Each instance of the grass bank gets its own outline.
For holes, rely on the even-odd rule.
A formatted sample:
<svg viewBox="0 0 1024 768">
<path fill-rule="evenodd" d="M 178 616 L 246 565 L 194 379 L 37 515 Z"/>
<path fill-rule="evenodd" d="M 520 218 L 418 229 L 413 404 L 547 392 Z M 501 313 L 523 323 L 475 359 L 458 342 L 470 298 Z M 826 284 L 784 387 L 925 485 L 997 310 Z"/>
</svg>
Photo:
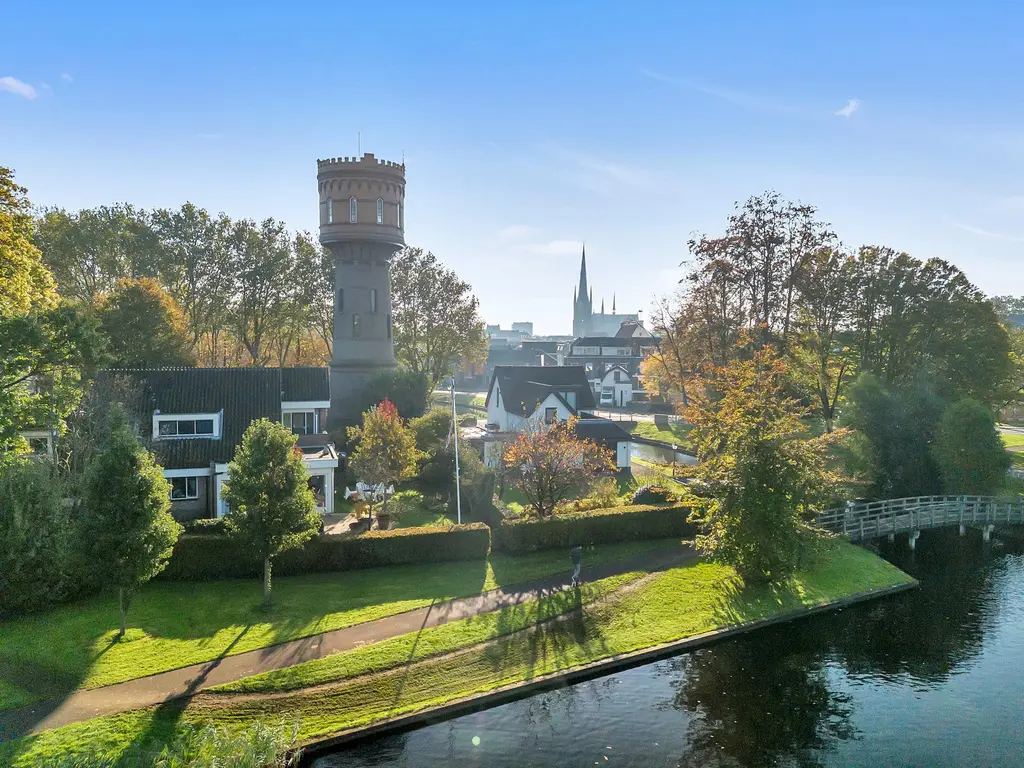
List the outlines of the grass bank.
<svg viewBox="0 0 1024 768">
<path fill-rule="evenodd" d="M 693 425 L 674 423 L 670 424 L 665 428 L 659 428 L 657 424 L 651 421 L 638 421 L 632 431 L 633 435 L 670 444 L 676 443 L 683 450 L 689 449 L 688 437 Z"/>
<path fill-rule="evenodd" d="M 257 580 L 231 580 L 201 583 L 152 583 L 141 591 L 130 610 L 127 638 L 117 643 L 113 640 L 119 624 L 115 598 L 101 596 L 27 618 L 0 622 L 0 710 L 14 709 L 41 698 L 56 698 L 78 688 L 93 688 L 133 679 L 377 619 L 426 606 L 435 601 L 478 594 L 492 589 L 542 579 L 571 569 L 567 552 L 546 552 L 516 557 L 495 553 L 484 561 L 406 566 L 277 578 L 274 582 L 274 604 L 267 612 L 260 608 L 261 586 Z M 649 549 L 678 543 L 649 541 L 591 547 L 584 556 L 589 564 L 617 561 Z"/>
<path fill-rule="evenodd" d="M 478 617 L 468 622 L 433 629 L 344 654 L 280 673 L 231 684 L 235 695 L 219 692 L 204 693 L 191 701 L 97 719 L 49 731 L 0 748 L 0 764 L 5 758 L 17 766 L 36 765 L 48 755 L 69 754 L 92 747 L 113 759 L 129 744 L 170 738 L 181 726 L 197 722 L 237 728 L 257 720 L 298 719 L 301 723 L 300 738 L 310 740 L 577 667 L 614 656 L 740 624 L 826 604 L 867 591 L 911 582 L 910 577 L 866 550 L 844 543 L 828 544 L 810 566 L 783 584 L 744 587 L 731 568 L 700 562 L 653 575 L 631 587 L 606 594 L 569 617 L 481 642 L 500 629 L 498 618 Z M 542 618 L 566 606 L 536 604 L 518 619 L 508 618 L 513 628 L 530 616 Z M 425 659 L 419 649 L 435 651 Z"/>
</svg>

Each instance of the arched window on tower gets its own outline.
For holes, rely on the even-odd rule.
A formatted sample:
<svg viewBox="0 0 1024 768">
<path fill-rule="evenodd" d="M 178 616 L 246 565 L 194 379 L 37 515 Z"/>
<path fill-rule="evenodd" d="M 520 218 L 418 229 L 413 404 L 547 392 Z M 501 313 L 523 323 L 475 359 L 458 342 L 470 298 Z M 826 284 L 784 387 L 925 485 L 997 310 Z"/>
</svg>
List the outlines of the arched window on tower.
<svg viewBox="0 0 1024 768">
<path fill-rule="evenodd" d="M 361 314 L 355 313 L 352 318 L 352 338 L 361 338 Z"/>
<path fill-rule="evenodd" d="M 376 212 L 377 220 L 377 224 L 383 224 L 383 219 L 384 203 L 382 198 L 378 198 L 376 205 L 377 205 Z"/>
<path fill-rule="evenodd" d="M 353 196 L 349 201 L 349 213 L 350 223 L 357 223 L 357 198 Z"/>
<path fill-rule="evenodd" d="M 396 223 L 399 229 L 402 227 L 402 205 L 399 201 L 396 205 Z"/>
<path fill-rule="evenodd" d="M 327 223 L 329 224 L 333 223 L 333 201 L 330 197 L 327 200 Z"/>
</svg>

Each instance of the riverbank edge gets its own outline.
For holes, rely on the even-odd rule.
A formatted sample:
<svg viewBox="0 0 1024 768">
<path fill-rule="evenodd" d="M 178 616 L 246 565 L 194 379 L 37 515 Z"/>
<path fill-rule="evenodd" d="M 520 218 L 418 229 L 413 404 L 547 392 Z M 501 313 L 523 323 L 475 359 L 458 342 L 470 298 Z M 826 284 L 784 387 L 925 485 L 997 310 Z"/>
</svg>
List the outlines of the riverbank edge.
<svg viewBox="0 0 1024 768">
<path fill-rule="evenodd" d="M 919 580 L 912 580 L 857 593 L 822 603 L 786 611 L 773 616 L 746 622 L 595 661 L 534 679 L 500 687 L 490 691 L 453 700 L 441 705 L 376 722 L 366 726 L 344 730 L 324 738 L 319 737 L 302 744 L 301 766 L 310 766 L 312 761 L 325 753 L 350 744 L 387 735 L 409 731 L 522 699 L 542 692 L 619 672 L 671 656 L 707 647 L 732 638 L 772 626 L 890 596 L 919 587 Z"/>
</svg>

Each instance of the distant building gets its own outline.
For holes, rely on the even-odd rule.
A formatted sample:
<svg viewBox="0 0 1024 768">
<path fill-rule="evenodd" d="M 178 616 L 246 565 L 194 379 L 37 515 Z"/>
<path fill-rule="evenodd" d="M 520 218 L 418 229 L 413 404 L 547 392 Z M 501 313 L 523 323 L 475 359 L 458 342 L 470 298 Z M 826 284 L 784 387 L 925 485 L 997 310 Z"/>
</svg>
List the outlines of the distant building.
<svg viewBox="0 0 1024 768">
<path fill-rule="evenodd" d="M 658 349 L 660 338 L 653 336 L 638 323 L 626 323 L 621 326 L 616 336 L 587 336 L 576 339 L 567 345 L 561 363 L 567 366 L 582 366 L 600 406 L 624 407 L 634 400 L 647 396 L 640 383 L 640 363 L 649 355 Z"/>
<path fill-rule="evenodd" d="M 578 289 L 574 290 L 573 307 L 573 337 L 594 336 L 615 336 L 624 322 L 642 326 L 638 314 L 617 314 L 615 304 L 615 294 L 613 293 L 611 313 L 606 315 L 603 298 L 601 301 L 600 312 L 594 312 L 593 303 L 593 290 L 588 285 L 584 247 L 582 256 Z"/>
</svg>

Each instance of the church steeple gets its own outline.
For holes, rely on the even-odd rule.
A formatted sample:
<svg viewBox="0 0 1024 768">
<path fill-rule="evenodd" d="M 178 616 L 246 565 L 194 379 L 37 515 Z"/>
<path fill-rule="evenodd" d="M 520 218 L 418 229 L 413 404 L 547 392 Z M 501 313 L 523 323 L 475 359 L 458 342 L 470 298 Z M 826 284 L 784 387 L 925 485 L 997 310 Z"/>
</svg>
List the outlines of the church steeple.
<svg viewBox="0 0 1024 768">
<path fill-rule="evenodd" d="M 583 246 L 579 282 L 578 295 L 581 300 L 588 295 L 587 273 L 586 269 L 585 248 L 585 243 Z"/>
<path fill-rule="evenodd" d="M 616 300 L 615 293 L 613 293 L 613 297 L 612 314 L 616 314 Z"/>
<path fill-rule="evenodd" d="M 605 313 L 605 307 L 604 300 L 602 297 L 601 308 L 601 314 L 604 315 Z"/>
</svg>

